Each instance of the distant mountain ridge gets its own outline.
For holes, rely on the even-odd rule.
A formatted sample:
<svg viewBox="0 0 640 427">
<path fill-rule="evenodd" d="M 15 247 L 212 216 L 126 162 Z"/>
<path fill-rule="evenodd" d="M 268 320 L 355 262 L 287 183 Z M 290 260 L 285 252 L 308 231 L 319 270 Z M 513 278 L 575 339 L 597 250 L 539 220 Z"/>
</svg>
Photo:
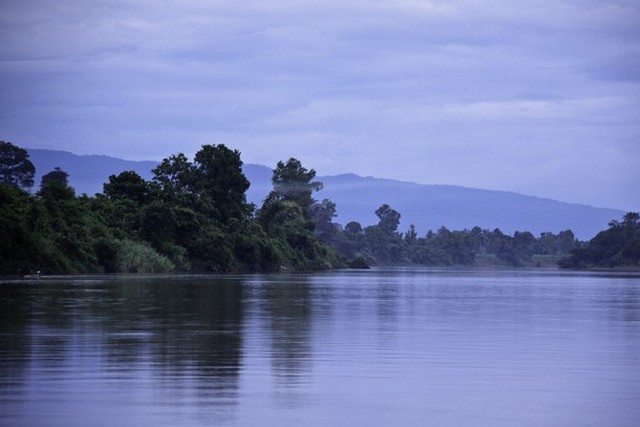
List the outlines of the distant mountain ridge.
<svg viewBox="0 0 640 427">
<path fill-rule="evenodd" d="M 374 212 L 382 203 L 387 203 L 402 214 L 401 230 L 405 231 L 409 224 L 414 224 L 420 234 L 445 226 L 450 229 L 461 229 L 476 226 L 489 229 L 500 228 L 503 232 L 511 234 L 516 230 L 526 230 L 538 234 L 546 231 L 557 232 L 571 228 L 579 239 L 588 239 L 607 227 L 610 220 L 619 218 L 625 213 L 620 210 L 568 203 L 505 191 L 485 190 L 449 185 L 428 185 L 381 178 L 363 177 L 353 174 L 317 177 L 324 183 L 324 189 L 315 195 L 317 199 L 328 198 L 336 203 L 338 211 L 337 221 L 343 225 L 352 220 L 368 225 L 376 223 L 377 219 Z M 109 175 L 116 174 L 125 170 L 133 170 L 146 179 L 151 179 L 151 171 L 158 163 L 154 161 L 134 161 L 99 155 L 78 155 L 61 150 L 27 149 L 37 170 L 36 180 L 38 184 L 42 175 L 57 166 L 70 173 L 70 182 L 78 194 L 85 193 L 91 195 L 102 190 L 102 184 L 107 181 Z M 262 165 L 244 164 L 244 172 L 252 184 L 246 196 L 249 201 L 259 206 L 271 188 L 271 168 Z"/>
</svg>

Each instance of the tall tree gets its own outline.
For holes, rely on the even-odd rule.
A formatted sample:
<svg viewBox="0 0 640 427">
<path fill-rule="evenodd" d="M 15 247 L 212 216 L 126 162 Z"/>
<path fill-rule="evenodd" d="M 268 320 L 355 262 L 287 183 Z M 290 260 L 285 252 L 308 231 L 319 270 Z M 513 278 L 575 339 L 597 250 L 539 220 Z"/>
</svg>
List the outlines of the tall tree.
<svg viewBox="0 0 640 427">
<path fill-rule="evenodd" d="M 417 234 L 416 229 L 414 224 L 411 224 L 408 231 L 405 234 L 405 242 L 410 245 L 415 244 L 415 243 L 417 239 Z"/>
<path fill-rule="evenodd" d="M 325 198 L 322 202 L 313 203 L 310 208 L 310 216 L 315 226 L 315 233 L 323 242 L 331 242 L 333 237 L 340 231 L 340 226 L 337 224 L 332 222 L 333 218 L 336 217 L 336 204 L 330 200 Z"/>
<path fill-rule="evenodd" d="M 16 146 L 9 142 L 4 141 L 0 141 L 0 184 L 6 184 L 23 190 L 27 190 L 32 187 L 34 183 L 35 167 L 29 159 L 29 155 L 25 149 Z"/>
<path fill-rule="evenodd" d="M 199 194 L 209 197 L 213 204 L 214 210 L 218 220 L 225 222 L 232 218 L 244 218 L 252 210 L 246 202 L 245 192 L 249 189 L 250 183 L 242 171 L 242 163 L 239 151 L 230 149 L 222 144 L 218 145 L 204 145 L 196 154 L 194 159 L 195 175 L 194 183 Z"/>
<path fill-rule="evenodd" d="M 379 223 L 378 224 L 383 231 L 390 234 L 397 232 L 397 231 L 401 216 L 401 214 L 392 208 L 387 204 L 382 204 L 375 212 L 379 219 Z"/>
<path fill-rule="evenodd" d="M 138 204 L 142 204 L 147 200 L 149 188 L 147 182 L 139 175 L 133 171 L 126 171 L 116 175 L 111 175 L 108 179 L 109 181 L 103 185 L 105 195 L 111 199 L 121 199 L 130 200 Z"/>
<path fill-rule="evenodd" d="M 314 202 L 312 195 L 313 192 L 322 189 L 323 184 L 318 181 L 313 181 L 317 172 L 313 169 L 306 169 L 298 159 L 291 158 L 285 162 L 278 162 L 272 178 L 273 190 L 268 197 L 267 201 L 272 199 L 290 201 L 299 205 L 306 217 L 309 213 L 308 210 Z"/>
<path fill-rule="evenodd" d="M 69 186 L 68 181 L 69 174 L 59 167 L 55 167 L 53 170 L 42 176 L 41 181 L 40 189 L 38 193 L 41 197 L 51 200 L 64 200 L 73 199 L 75 196 L 75 192 L 73 188 Z"/>
<path fill-rule="evenodd" d="M 153 179 L 154 183 L 158 186 L 165 197 L 171 199 L 184 199 L 184 196 L 191 193 L 194 182 L 195 169 L 193 165 L 184 154 L 180 153 L 166 158 L 152 171 L 154 175 Z"/>
</svg>

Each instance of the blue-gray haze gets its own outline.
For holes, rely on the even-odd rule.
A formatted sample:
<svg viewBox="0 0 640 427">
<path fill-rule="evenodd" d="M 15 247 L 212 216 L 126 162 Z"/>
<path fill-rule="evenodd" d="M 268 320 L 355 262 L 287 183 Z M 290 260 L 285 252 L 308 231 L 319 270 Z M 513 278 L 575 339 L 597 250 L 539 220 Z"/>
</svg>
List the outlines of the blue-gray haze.
<svg viewBox="0 0 640 427">
<path fill-rule="evenodd" d="M 68 0 L 3 0 L 0 4 L 0 138 L 28 147 L 62 149 L 82 154 L 106 154 L 129 159 L 159 159 L 178 150 L 192 155 L 202 143 L 225 143 L 242 151 L 245 162 L 269 165 L 294 155 L 326 175 L 346 172 L 432 184 L 451 184 L 511 191 L 598 206 L 635 210 L 640 206 L 640 3 L 636 0 L 535 0 L 437 1 L 433 0 L 347 1 L 202 1 L 98 0 L 89 2 Z"/>
</svg>

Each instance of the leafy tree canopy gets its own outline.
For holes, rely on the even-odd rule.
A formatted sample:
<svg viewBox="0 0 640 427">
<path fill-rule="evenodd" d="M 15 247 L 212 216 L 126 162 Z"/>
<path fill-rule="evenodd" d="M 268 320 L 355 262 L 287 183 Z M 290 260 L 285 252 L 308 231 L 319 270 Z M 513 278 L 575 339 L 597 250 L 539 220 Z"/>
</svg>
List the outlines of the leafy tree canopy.
<svg viewBox="0 0 640 427">
<path fill-rule="evenodd" d="M 41 181 L 40 189 L 38 193 L 40 196 L 49 200 L 67 200 L 75 197 L 75 192 L 73 188 L 69 186 L 68 181 L 69 174 L 61 169 L 60 167 L 55 167 L 54 170 L 42 176 Z"/>
<path fill-rule="evenodd" d="M 239 151 L 230 149 L 223 145 L 205 145 L 196 154 L 194 159 L 195 173 L 194 183 L 197 190 L 202 194 L 209 196 L 219 207 L 218 211 L 221 219 L 226 220 L 233 217 L 240 218 L 247 214 L 249 210 L 245 194 L 250 185 L 242 170 L 242 163 Z"/>
<path fill-rule="evenodd" d="M 600 232 L 583 247 L 578 249 L 560 262 L 560 266 L 566 268 L 603 268 L 626 267 L 640 268 L 640 214 L 636 212 L 629 212 L 623 216 L 622 221 L 612 220 L 609 225 L 609 229 Z"/>
<path fill-rule="evenodd" d="M 304 168 L 298 159 L 291 158 L 285 162 L 278 162 L 272 177 L 273 190 L 267 199 L 279 199 L 294 202 L 300 206 L 306 215 L 309 208 L 314 202 L 312 195 L 313 192 L 322 189 L 323 184 L 318 181 L 313 181 L 316 175 L 316 170 Z"/>
<path fill-rule="evenodd" d="M 180 153 L 164 159 L 156 168 L 152 170 L 154 176 L 153 181 L 160 189 L 165 197 L 171 199 L 184 199 L 187 194 L 191 193 L 192 189 L 195 172 L 192 164 L 184 154 Z"/>
<path fill-rule="evenodd" d="M 375 213 L 379 219 L 379 223 L 378 224 L 381 229 L 387 233 L 393 233 L 397 232 L 398 226 L 400 222 L 401 214 L 392 208 L 388 204 L 384 204 L 378 208 Z"/>
<path fill-rule="evenodd" d="M 351 221 L 345 225 L 345 232 L 350 233 L 355 235 L 363 233 L 363 229 L 360 223 L 356 221 Z"/>
<path fill-rule="evenodd" d="M 34 183 L 35 167 L 29 159 L 29 155 L 25 149 L 16 146 L 9 142 L 0 141 L 0 184 L 9 185 L 23 190 L 27 190 L 32 187 Z"/>
<path fill-rule="evenodd" d="M 126 171 L 116 175 L 109 176 L 108 181 L 103 187 L 104 194 L 111 199 L 130 200 L 138 204 L 144 203 L 148 199 L 149 188 L 147 182 L 134 171 Z"/>
</svg>

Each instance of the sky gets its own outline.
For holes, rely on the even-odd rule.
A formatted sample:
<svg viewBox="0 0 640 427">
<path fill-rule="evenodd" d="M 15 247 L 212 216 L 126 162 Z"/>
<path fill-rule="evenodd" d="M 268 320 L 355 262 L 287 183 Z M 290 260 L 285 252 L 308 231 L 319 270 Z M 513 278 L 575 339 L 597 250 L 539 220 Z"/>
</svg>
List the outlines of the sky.
<svg viewBox="0 0 640 427">
<path fill-rule="evenodd" d="M 640 211 L 640 3 L 636 0 L 530 0 L 436 1 L 424 0 L 220 1 L 186 0 L 179 1 L 123 0 L 67 1 L 0 0 L 0 138 L 24 147 L 60 149 L 80 154 L 104 154 L 129 159 L 160 159 L 178 151 L 191 155 L 203 144 L 224 144 L 240 150 L 245 162 L 272 166 L 279 160 L 295 156 L 324 175 L 346 172 L 432 184 L 450 184 L 509 191 L 599 206 Z"/>
</svg>

